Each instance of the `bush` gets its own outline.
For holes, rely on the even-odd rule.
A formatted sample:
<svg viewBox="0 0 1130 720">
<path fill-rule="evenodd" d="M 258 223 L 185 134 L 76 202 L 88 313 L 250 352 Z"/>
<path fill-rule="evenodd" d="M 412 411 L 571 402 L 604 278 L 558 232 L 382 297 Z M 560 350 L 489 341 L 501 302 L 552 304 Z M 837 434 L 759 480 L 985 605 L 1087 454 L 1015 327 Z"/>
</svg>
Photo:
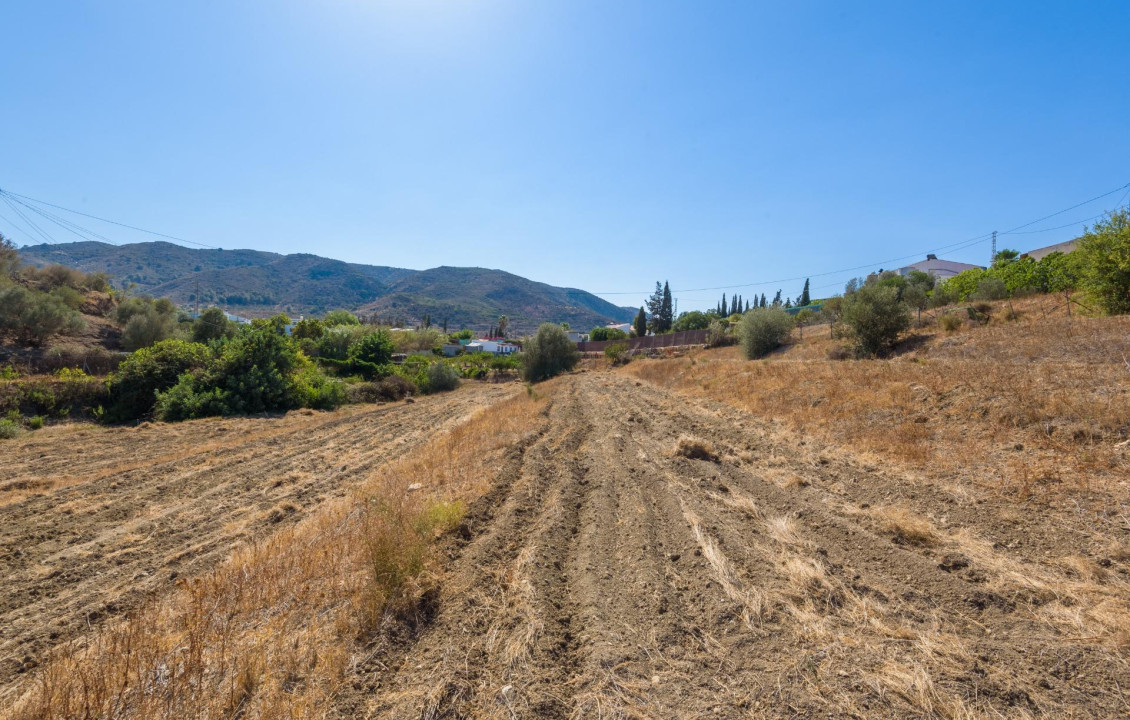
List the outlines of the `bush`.
<svg viewBox="0 0 1130 720">
<path fill-rule="evenodd" d="M 110 397 L 104 418 L 110 422 L 127 422 L 147 417 L 153 412 L 159 392 L 165 391 L 177 384 L 183 374 L 205 368 L 213 359 L 213 354 L 205 345 L 177 340 L 164 340 L 134 353 L 121 363 L 109 382 Z"/>
<path fill-rule="evenodd" d="M 368 403 L 396 401 L 413 394 L 417 391 L 416 385 L 410 381 L 398 375 L 392 375 L 376 382 L 359 383 L 345 387 L 348 403 Z"/>
<path fill-rule="evenodd" d="M 229 321 L 223 310 L 217 307 L 211 307 L 206 309 L 194 320 L 192 330 L 192 338 L 195 343 L 206 343 L 210 341 L 233 336 L 235 332 L 234 324 Z"/>
<path fill-rule="evenodd" d="M 165 315 L 152 311 L 148 311 L 132 315 L 123 329 L 121 340 L 122 347 L 129 352 L 151 346 L 156 343 L 170 338 L 175 334 L 177 327 L 176 317 L 169 315 Z"/>
<path fill-rule="evenodd" d="M 0 291 L 0 332 L 8 332 L 21 341 L 37 346 L 50 336 L 56 334 L 72 334 L 80 331 L 85 327 L 85 323 L 79 313 L 69 307 L 61 300 L 48 294 L 28 289 L 18 285 L 15 285 Z"/>
<path fill-rule="evenodd" d="M 604 356 L 617 365 L 627 363 L 629 359 L 627 355 L 628 345 L 625 343 L 615 343 L 606 347 L 604 351 Z"/>
<path fill-rule="evenodd" d="M 296 323 L 291 330 L 291 336 L 296 339 L 306 339 L 315 341 L 321 338 L 326 328 L 325 324 L 321 321 L 316 319 L 303 319 Z"/>
<path fill-rule="evenodd" d="M 544 322 L 524 348 L 522 378 L 528 382 L 536 382 L 550 378 L 574 368 L 579 360 L 579 354 L 574 343 L 570 340 L 561 326 Z"/>
<path fill-rule="evenodd" d="M 987 303 L 976 303 L 966 308 L 968 319 L 981 325 L 987 325 L 992 316 L 993 307 Z"/>
<path fill-rule="evenodd" d="M 347 402 L 347 395 L 343 382 L 328 377 L 316 367 L 309 366 L 296 375 L 295 381 L 295 393 L 298 406 L 322 410 L 330 410 L 339 407 Z"/>
<path fill-rule="evenodd" d="M 753 310 L 743 315 L 739 327 L 739 332 L 743 353 L 748 360 L 763 357 L 781 345 L 793 328 L 793 319 L 784 309 L 777 307 L 767 307 Z"/>
<path fill-rule="evenodd" d="M 970 299 L 987 301 L 996 300 L 1002 300 L 1007 298 L 1009 294 L 1008 288 L 1003 280 L 997 277 L 986 277 L 978 281 L 977 290 L 970 295 Z"/>
<path fill-rule="evenodd" d="M 617 328 L 595 327 L 589 334 L 590 341 L 602 341 L 626 339 L 629 336 L 623 331 Z"/>
<path fill-rule="evenodd" d="M 712 348 L 735 344 L 736 337 L 729 333 L 729 325 L 728 321 L 717 319 L 710 323 L 707 334 L 706 345 Z"/>
<path fill-rule="evenodd" d="M 959 329 L 963 323 L 961 316 L 951 312 L 943 313 L 939 318 L 939 324 L 944 331 L 949 332 L 953 332 Z"/>
<path fill-rule="evenodd" d="M 425 372 L 426 382 L 421 389 L 427 393 L 433 393 L 449 391 L 456 389 L 460 383 L 459 375 L 457 371 L 442 361 L 430 364 Z"/>
<path fill-rule="evenodd" d="M 23 434 L 24 430 L 20 423 L 8 418 L 0 419 L 0 439 L 13 439 Z"/>
<path fill-rule="evenodd" d="M 1073 255 L 1077 255 L 1081 277 L 1080 285 L 1107 314 L 1130 313 L 1130 210 L 1121 210 L 1110 214 L 1108 218 L 1097 223 L 1082 236 Z"/>
<path fill-rule="evenodd" d="M 69 286 L 61 286 L 55 288 L 50 291 L 49 295 L 73 310 L 79 310 L 85 301 L 85 297 L 81 291 Z"/>
<path fill-rule="evenodd" d="M 360 324 L 359 319 L 352 313 L 346 310 L 339 309 L 328 312 L 324 317 L 322 321 L 326 328 L 340 326 L 356 326 Z"/>
<path fill-rule="evenodd" d="M 842 320 L 850 330 L 858 351 L 867 355 L 875 355 L 892 347 L 902 333 L 909 328 L 911 319 L 909 307 L 899 301 L 897 288 L 875 284 L 865 286 L 845 297 L 842 312 Z"/>
<path fill-rule="evenodd" d="M 711 315 L 698 311 L 689 311 L 681 314 L 676 320 L 672 328 L 676 332 L 705 329 L 709 328 L 711 321 Z"/>
</svg>

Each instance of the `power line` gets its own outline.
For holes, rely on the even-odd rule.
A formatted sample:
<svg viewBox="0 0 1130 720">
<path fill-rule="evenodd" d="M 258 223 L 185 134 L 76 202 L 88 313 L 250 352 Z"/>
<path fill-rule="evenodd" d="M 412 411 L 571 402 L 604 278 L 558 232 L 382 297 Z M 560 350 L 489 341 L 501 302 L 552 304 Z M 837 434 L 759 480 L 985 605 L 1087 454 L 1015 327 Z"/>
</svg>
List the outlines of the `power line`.
<svg viewBox="0 0 1130 720">
<path fill-rule="evenodd" d="M 146 229 L 82 212 L 20 194 L 7 190 L 0 189 L 0 195 L 7 195 L 86 217 L 133 230 L 164 238 L 194 245 L 210 249 L 221 249 L 218 247 Z"/>
<path fill-rule="evenodd" d="M 949 245 L 921 251 L 900 257 L 877 261 L 858 266 L 809 275 L 758 282 L 713 287 L 672 290 L 672 293 L 686 294 L 690 293 L 736 289 L 765 286 L 802 280 L 806 278 L 823 277 L 879 266 L 927 254 L 945 251 L 954 252 L 971 247 L 991 239 L 992 232 Z M 997 235 L 1012 234 L 1022 234 L 1017 232 L 1022 229 L 1130 188 L 1130 182 L 1110 191 L 1056 212 L 1015 227 Z M 596 292 L 597 295 L 648 295 L 651 291 L 635 291 Z"/>
</svg>

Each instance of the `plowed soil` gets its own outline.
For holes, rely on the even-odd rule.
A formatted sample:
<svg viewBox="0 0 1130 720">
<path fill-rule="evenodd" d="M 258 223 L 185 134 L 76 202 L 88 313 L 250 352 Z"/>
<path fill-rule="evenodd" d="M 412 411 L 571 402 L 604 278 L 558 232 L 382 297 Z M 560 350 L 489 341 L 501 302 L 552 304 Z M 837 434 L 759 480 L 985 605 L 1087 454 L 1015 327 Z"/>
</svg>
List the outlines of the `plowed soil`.
<svg viewBox="0 0 1130 720">
<path fill-rule="evenodd" d="M 1007 497 L 978 497 L 872 467 L 848 455 L 776 432 L 773 420 L 690 399 L 611 372 L 586 372 L 566 378 L 559 384 L 543 431 L 499 469 L 489 496 L 474 505 L 461 538 L 453 539 L 437 613 L 415 636 L 369 648 L 339 701 L 336 716 L 381 718 L 1116 717 L 1130 711 L 1126 629 L 1127 555 L 1100 545 L 1126 531 L 1118 526 L 1098 527 L 1090 514 L 1030 517 Z"/>
<path fill-rule="evenodd" d="M 49 428 L 3 444 L 0 466 L 0 698 L 52 647 L 125 610 L 149 594 L 163 591 L 179 580 L 211 568 L 235 547 L 305 515 L 327 498 L 339 496 L 378 465 L 407 452 L 446 427 L 463 420 L 476 409 L 514 392 L 514 387 L 474 383 L 452 393 L 421 398 L 413 403 L 351 407 L 334 413 L 294 412 L 280 418 L 209 420 L 171 425 L 146 423 L 136 428 L 102 428 L 80 424 Z"/>
</svg>

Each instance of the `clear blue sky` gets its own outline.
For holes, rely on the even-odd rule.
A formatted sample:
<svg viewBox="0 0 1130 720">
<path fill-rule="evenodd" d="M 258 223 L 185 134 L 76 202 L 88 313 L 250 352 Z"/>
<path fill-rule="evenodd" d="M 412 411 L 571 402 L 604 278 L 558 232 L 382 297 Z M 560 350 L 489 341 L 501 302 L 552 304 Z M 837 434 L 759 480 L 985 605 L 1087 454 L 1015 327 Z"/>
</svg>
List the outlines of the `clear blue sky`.
<svg viewBox="0 0 1130 720">
<path fill-rule="evenodd" d="M 318 254 L 351 261 L 416 268 L 463 264 L 500 268 L 540 281 L 603 292 L 620 305 L 638 305 L 657 279 L 669 279 L 683 310 L 713 306 L 720 292 L 690 293 L 685 289 L 759 282 L 863 265 L 1013 227 L 1130 182 L 1129 2 L 698 2 L 551 0 L 176 2 L 7 2 L 0 13 L 6 64 L 0 76 L 0 188 L 208 244 Z M 1001 247 L 1031 248 L 1071 238 L 1081 223 L 1063 230 L 1000 238 Z M 1119 202 L 1120 192 L 1029 229 L 1075 223 Z M 813 279 L 817 295 L 835 292 L 853 272 Z M 985 263 L 990 252 L 984 243 L 942 257 Z M 150 238 L 92 222 L 88 225 L 120 243 Z M 0 218 L 0 230 L 22 244 L 38 240 Z M 781 283 L 786 297 L 799 294 L 801 282 Z M 778 287 L 739 288 L 746 297 Z M 77 239 L 52 227 L 57 240 Z"/>
</svg>

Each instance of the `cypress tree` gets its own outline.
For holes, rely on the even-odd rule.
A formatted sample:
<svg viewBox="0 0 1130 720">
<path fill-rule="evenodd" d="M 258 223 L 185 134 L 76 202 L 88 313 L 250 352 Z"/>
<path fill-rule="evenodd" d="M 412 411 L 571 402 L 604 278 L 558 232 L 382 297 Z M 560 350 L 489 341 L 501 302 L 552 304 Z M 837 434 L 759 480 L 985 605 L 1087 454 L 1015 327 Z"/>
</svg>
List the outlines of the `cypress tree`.
<svg viewBox="0 0 1130 720">
<path fill-rule="evenodd" d="M 637 315 L 634 321 L 634 327 L 637 337 L 645 337 L 647 333 L 647 317 L 644 308 L 641 306 Z"/>
<path fill-rule="evenodd" d="M 726 317 L 729 315 L 728 310 L 727 300 L 725 294 L 723 294 L 720 312 L 720 317 Z"/>
<path fill-rule="evenodd" d="M 780 289 L 776 292 L 772 304 L 775 308 L 782 304 L 782 293 Z"/>
<path fill-rule="evenodd" d="M 673 314 L 673 305 L 672 298 L 668 284 L 665 280 L 663 287 L 663 295 L 661 309 L 661 313 L 662 317 L 661 321 L 663 332 L 667 332 L 671 330 L 674 321 Z"/>
<path fill-rule="evenodd" d="M 806 278 L 801 296 L 798 300 L 797 305 L 803 307 L 811 304 L 810 289 L 810 284 L 809 279 Z"/>
</svg>

